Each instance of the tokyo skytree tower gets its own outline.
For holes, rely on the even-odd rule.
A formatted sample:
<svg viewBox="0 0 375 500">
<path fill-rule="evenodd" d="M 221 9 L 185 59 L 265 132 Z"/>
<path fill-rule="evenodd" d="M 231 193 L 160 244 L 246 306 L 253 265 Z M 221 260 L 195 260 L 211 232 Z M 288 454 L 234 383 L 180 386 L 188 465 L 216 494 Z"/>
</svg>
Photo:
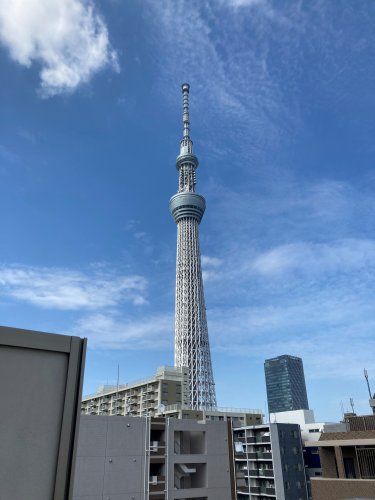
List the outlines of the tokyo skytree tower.
<svg viewBox="0 0 375 500">
<path fill-rule="evenodd" d="M 198 159 L 193 153 L 193 143 L 190 137 L 189 104 L 189 86 L 186 82 L 182 85 L 183 101 L 183 137 L 180 143 L 180 153 L 176 160 L 176 167 L 179 173 L 178 193 L 171 198 L 169 205 L 170 211 L 177 225 L 176 291 L 175 314 L 175 367 L 189 367 L 190 406 L 194 409 L 212 409 L 216 407 L 216 399 L 209 343 L 202 276 L 198 226 L 203 216 L 205 209 L 205 199 L 195 192 L 196 180 L 196 170 L 198 166 Z"/>
</svg>

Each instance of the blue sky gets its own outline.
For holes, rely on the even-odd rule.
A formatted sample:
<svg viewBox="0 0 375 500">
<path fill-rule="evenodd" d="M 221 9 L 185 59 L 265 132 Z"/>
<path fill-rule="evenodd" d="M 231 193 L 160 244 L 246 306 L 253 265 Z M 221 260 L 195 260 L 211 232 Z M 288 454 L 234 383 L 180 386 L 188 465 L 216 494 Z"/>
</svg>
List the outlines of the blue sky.
<svg viewBox="0 0 375 500">
<path fill-rule="evenodd" d="M 89 339 L 84 392 L 92 392 L 100 382 L 114 382 L 119 362 L 122 382 L 152 374 L 159 364 L 173 364 L 173 324 L 176 228 L 168 212 L 168 200 L 177 190 L 177 174 L 174 163 L 181 134 L 181 96 L 179 86 L 184 80 L 191 83 L 192 135 L 199 160 L 198 191 L 206 197 L 207 209 L 200 229 L 210 338 L 219 405 L 265 408 L 263 362 L 266 357 L 287 353 L 303 357 L 310 405 L 319 419 L 334 420 L 340 417 L 340 401 L 346 409 L 352 396 L 358 411 L 368 412 L 367 393 L 362 373 L 366 366 L 375 391 L 375 302 L 374 295 L 375 261 L 374 217 L 375 3 L 367 1 L 165 0 L 86 2 L 79 0 L 15 0 L 11 6 L 0 0 L 0 177 L 0 318 L 3 325 L 85 336 Z"/>
</svg>

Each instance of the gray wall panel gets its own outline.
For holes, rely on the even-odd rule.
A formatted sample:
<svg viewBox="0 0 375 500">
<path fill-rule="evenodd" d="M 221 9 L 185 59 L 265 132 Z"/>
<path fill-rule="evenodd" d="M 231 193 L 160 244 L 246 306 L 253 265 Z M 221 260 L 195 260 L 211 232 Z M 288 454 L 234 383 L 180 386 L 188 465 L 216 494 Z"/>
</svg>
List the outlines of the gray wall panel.
<svg viewBox="0 0 375 500">
<path fill-rule="evenodd" d="M 107 430 L 107 421 L 108 417 L 98 419 L 97 416 L 85 416 L 85 425 L 80 426 L 77 452 L 77 456 L 98 457 L 104 457 L 106 448 Z"/>
<path fill-rule="evenodd" d="M 138 456 L 118 456 L 111 459 L 107 457 L 105 467 L 104 489 L 103 491 L 104 495 L 129 493 L 136 492 L 140 492 L 142 488 L 144 461 Z"/>
<path fill-rule="evenodd" d="M 77 457 L 76 462 L 76 472 L 74 490 L 76 496 L 93 495 L 98 495 L 99 491 L 102 493 L 105 467 L 105 457 Z"/>
<path fill-rule="evenodd" d="M 60 432 L 65 391 L 65 384 L 68 362 L 68 354 L 3 346 L 0 350 L 0 378 L 3 382 L 1 397 L 3 402 L 1 406 L 0 447 L 0 497 L 7 500 L 34 499 L 53 499 Z"/>
<path fill-rule="evenodd" d="M 107 450 L 106 452 L 107 456 L 121 456 L 125 454 L 128 455 L 144 455 L 145 420 L 132 417 L 119 417 L 113 416 L 108 418 Z"/>
</svg>

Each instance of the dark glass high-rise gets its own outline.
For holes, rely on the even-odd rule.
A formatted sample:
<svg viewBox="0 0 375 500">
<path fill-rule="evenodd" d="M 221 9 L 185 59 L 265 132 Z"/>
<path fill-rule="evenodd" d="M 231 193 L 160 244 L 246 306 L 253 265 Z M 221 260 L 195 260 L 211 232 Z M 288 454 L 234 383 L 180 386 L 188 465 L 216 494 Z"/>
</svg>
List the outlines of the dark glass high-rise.
<svg viewBox="0 0 375 500">
<path fill-rule="evenodd" d="M 277 357 L 266 360 L 264 364 L 266 382 L 268 405 L 269 413 L 298 410 L 303 409 L 309 409 L 306 388 L 302 359 L 298 357 L 287 355 L 282 355 Z"/>
</svg>

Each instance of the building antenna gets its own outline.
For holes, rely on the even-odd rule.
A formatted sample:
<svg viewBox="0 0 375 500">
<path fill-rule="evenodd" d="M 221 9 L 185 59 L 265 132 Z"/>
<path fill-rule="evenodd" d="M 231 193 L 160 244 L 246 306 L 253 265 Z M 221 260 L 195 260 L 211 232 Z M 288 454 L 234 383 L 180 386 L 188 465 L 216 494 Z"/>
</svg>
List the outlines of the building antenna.
<svg viewBox="0 0 375 500">
<path fill-rule="evenodd" d="M 118 363 L 117 370 L 117 380 L 116 397 L 116 415 L 117 413 L 118 404 L 119 394 L 119 378 L 120 370 L 119 365 Z"/>
</svg>

